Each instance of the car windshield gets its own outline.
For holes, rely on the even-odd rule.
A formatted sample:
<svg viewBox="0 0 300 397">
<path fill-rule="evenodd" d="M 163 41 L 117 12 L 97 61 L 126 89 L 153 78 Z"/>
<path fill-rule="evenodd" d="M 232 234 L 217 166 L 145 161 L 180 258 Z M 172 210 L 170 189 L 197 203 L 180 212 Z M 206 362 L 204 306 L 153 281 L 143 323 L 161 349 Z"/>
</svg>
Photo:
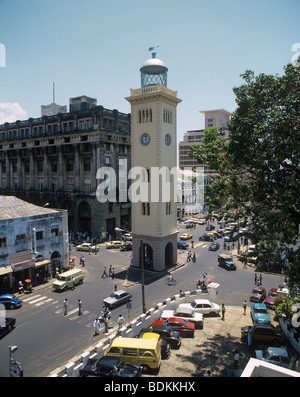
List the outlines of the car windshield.
<svg viewBox="0 0 300 397">
<path fill-rule="evenodd" d="M 119 299 L 119 295 L 118 295 L 114 293 L 113 293 L 109 296 L 112 298 Z"/>
<path fill-rule="evenodd" d="M 252 292 L 254 294 L 261 294 L 262 292 L 262 291 L 255 289 L 253 289 Z"/>
<path fill-rule="evenodd" d="M 262 357 L 264 358 L 268 358 L 269 356 L 268 349 L 264 349 L 263 351 L 262 349 Z"/>
<path fill-rule="evenodd" d="M 272 292 L 267 295 L 270 297 L 275 297 L 278 295 L 274 292 Z"/>
<path fill-rule="evenodd" d="M 191 302 L 191 307 L 194 308 L 197 306 L 195 301 Z"/>
</svg>

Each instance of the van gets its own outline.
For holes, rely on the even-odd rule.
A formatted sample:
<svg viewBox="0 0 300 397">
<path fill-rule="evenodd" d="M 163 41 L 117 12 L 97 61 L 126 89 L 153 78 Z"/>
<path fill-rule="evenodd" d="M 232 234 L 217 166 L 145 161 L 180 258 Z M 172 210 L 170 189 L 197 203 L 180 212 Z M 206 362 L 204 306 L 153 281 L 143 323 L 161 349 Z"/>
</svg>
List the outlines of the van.
<svg viewBox="0 0 300 397">
<path fill-rule="evenodd" d="M 107 356 L 119 357 L 127 364 L 131 364 L 141 366 L 143 367 L 143 372 L 148 372 L 151 370 L 159 370 L 161 359 L 161 350 L 160 345 L 158 340 L 154 339 L 145 339 L 122 337 L 116 337 L 104 355 Z"/>
<path fill-rule="evenodd" d="M 64 290 L 65 292 L 68 288 L 72 288 L 76 285 L 82 284 L 84 277 L 84 273 L 82 270 L 78 269 L 73 269 L 66 272 L 60 274 L 57 279 L 52 285 L 54 289 L 60 291 Z"/>
</svg>

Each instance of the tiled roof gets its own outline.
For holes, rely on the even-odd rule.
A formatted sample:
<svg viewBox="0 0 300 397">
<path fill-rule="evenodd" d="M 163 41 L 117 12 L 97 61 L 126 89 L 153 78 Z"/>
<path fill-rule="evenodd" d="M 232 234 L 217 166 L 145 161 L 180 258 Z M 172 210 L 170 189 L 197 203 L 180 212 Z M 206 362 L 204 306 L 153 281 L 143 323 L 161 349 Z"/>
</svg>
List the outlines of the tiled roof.
<svg viewBox="0 0 300 397">
<path fill-rule="evenodd" d="M 57 210 L 51 209 L 34 205 L 22 200 L 17 198 L 13 196 L 0 196 L 0 220 L 9 219 L 19 218 L 24 217 L 29 217 L 34 216 L 60 212 Z"/>
</svg>

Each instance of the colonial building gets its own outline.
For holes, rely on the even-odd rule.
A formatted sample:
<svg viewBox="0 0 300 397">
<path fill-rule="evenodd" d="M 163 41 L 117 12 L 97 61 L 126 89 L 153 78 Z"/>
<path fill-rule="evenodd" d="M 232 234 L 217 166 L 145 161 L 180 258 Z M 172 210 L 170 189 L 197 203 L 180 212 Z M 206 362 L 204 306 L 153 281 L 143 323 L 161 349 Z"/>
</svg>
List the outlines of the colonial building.
<svg viewBox="0 0 300 397">
<path fill-rule="evenodd" d="M 42 206 L 46 204 L 50 208 L 68 209 L 69 231 L 89 232 L 94 237 L 99 236 L 103 233 L 113 234 L 116 227 L 130 229 L 130 203 L 109 202 L 101 203 L 97 200 L 96 193 L 97 187 L 100 182 L 96 178 L 97 170 L 101 167 L 112 167 L 116 172 L 117 179 L 119 160 L 127 160 L 130 167 L 130 115 L 121 113 L 117 110 L 110 110 L 98 105 L 96 98 L 83 96 L 70 99 L 70 108 L 68 113 L 56 113 L 64 108 L 53 103 L 47 107 L 42 106 L 42 117 L 0 125 L 0 194 L 7 195 L 13 195 L 29 202 Z M 118 185 L 116 189 L 118 194 Z"/>
<path fill-rule="evenodd" d="M 12 196 L 0 196 L 0 293 L 17 290 L 18 285 L 18 281 L 23 281 L 29 278 L 32 282 L 33 286 L 42 283 L 48 278 L 54 276 L 57 268 L 61 271 L 69 264 L 67 210 L 55 210 L 44 207 L 39 207 L 31 204 Z"/>
</svg>

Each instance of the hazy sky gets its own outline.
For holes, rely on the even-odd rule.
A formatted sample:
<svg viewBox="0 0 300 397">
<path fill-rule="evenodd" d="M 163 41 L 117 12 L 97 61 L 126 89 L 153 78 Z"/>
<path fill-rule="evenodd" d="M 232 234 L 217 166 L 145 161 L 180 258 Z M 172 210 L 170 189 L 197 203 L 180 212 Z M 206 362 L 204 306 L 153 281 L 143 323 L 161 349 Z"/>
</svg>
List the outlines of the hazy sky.
<svg viewBox="0 0 300 397">
<path fill-rule="evenodd" d="M 56 84 L 56 103 L 69 106 L 69 97 L 85 95 L 97 98 L 99 105 L 126 113 L 130 113 L 130 104 L 123 98 L 130 95 L 130 88 L 140 88 L 140 67 L 150 57 L 149 46 L 158 45 L 157 57 L 164 61 L 168 68 L 168 87 L 176 91 L 183 102 L 178 107 L 178 140 L 188 130 L 203 128 L 203 116 L 198 111 L 222 108 L 232 112 L 235 108 L 235 99 L 232 88 L 243 83 L 239 76 L 248 68 L 257 73 L 282 74 L 284 65 L 291 61 L 300 40 L 300 0 L 96 0 L 0 0 L 0 122 L 40 117 L 40 106 L 50 104 L 52 100 L 52 83 Z"/>
</svg>

